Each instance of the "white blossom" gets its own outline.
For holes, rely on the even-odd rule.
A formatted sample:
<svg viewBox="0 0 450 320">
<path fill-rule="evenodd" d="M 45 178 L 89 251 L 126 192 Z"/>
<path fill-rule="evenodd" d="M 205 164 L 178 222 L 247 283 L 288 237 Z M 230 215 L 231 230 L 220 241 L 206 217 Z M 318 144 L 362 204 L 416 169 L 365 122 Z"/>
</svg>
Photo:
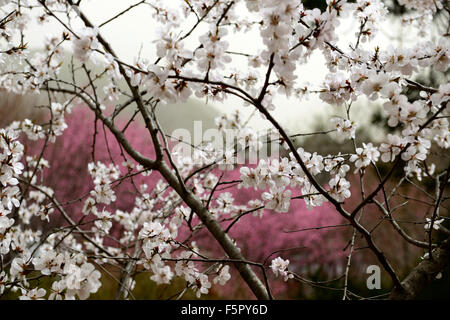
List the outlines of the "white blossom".
<svg viewBox="0 0 450 320">
<path fill-rule="evenodd" d="M 73 46 L 74 56 L 82 62 L 85 63 L 89 60 L 90 55 L 91 55 L 93 50 L 99 49 L 99 43 L 97 39 L 98 29 L 86 28 L 76 34 L 78 37 L 75 36 L 75 39 L 72 40 Z"/>
<path fill-rule="evenodd" d="M 433 229 L 438 230 L 439 230 L 440 226 L 441 223 L 444 222 L 444 219 L 433 220 Z M 431 226 L 431 220 L 430 218 L 426 218 L 426 224 L 424 225 L 424 229 L 428 231 L 430 230 Z"/>
<path fill-rule="evenodd" d="M 270 267 L 275 275 L 277 276 L 279 275 L 283 277 L 284 281 L 286 281 L 289 279 L 294 277 L 293 274 L 288 271 L 289 261 L 290 260 L 284 260 L 280 257 L 276 257 L 278 258 L 273 259 L 271 263 Z"/>
</svg>

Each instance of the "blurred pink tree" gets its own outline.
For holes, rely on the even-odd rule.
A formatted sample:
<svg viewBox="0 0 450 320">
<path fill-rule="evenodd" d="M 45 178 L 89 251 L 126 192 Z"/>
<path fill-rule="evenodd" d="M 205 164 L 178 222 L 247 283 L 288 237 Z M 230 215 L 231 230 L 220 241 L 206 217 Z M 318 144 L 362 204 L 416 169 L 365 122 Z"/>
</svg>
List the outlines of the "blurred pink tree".
<svg viewBox="0 0 450 320">
<path fill-rule="evenodd" d="M 291 261 L 292 270 L 306 275 L 321 268 L 329 277 L 341 273 L 345 262 L 345 254 L 346 238 L 342 232 L 342 228 L 320 228 L 342 224 L 342 218 L 330 209 L 328 204 L 308 210 L 303 201 L 293 200 L 288 213 L 274 213 L 270 210 L 264 210 L 264 218 L 251 214 L 243 216 L 229 231 L 249 260 L 267 264 L 276 252 Z M 87 169 L 88 163 L 95 160 L 106 163 L 123 164 L 127 159 L 111 132 L 102 129 L 101 123 L 95 125 L 95 118 L 79 105 L 67 119 L 68 128 L 55 144 L 48 145 L 44 154 L 44 159 L 48 160 L 52 170 L 46 170 L 44 174 L 45 184 L 55 189 L 55 198 L 66 205 L 66 209 L 76 221 L 82 217 L 83 200 L 94 186 Z M 133 209 L 137 187 L 144 179 L 150 190 L 154 188 L 160 178 L 159 173 L 153 173 L 148 177 L 144 178 L 140 175 L 139 180 L 125 179 L 115 189 L 119 198 L 107 208 L 113 213 L 116 209 L 127 211 Z M 138 151 L 149 157 L 154 157 L 154 151 L 145 139 L 145 128 L 137 121 L 129 125 L 125 134 Z M 196 241 L 200 249 L 213 256 L 220 258 L 221 248 L 204 228 L 189 240 Z M 261 192 L 251 189 L 226 188 L 215 193 L 218 199 L 224 192 L 230 192 L 236 204 L 246 204 L 249 200 L 261 197 Z M 229 282 L 221 292 L 215 293 L 227 297 L 252 298 L 252 293 L 240 279 L 237 281 Z M 292 283 L 287 283 L 270 275 L 272 289 L 278 296 L 282 294 L 289 296 L 288 286 L 292 287 Z M 222 181 L 238 181 L 240 178 L 239 167 L 224 173 Z M 30 144 L 29 154 L 38 154 L 42 147 L 42 142 Z M 186 225 L 182 227 L 178 237 L 180 241 L 184 240 L 190 233 Z M 122 232 L 120 224 L 113 224 L 112 233 L 116 234 Z M 55 224 L 61 223 L 63 219 L 56 216 L 51 219 Z M 126 167 L 121 165 L 122 175 L 126 175 Z M 221 223 L 225 228 L 231 223 L 226 221 Z M 95 153 L 91 152 L 95 143 Z M 81 200 L 74 203 L 73 198 Z M 127 125 L 123 122 L 119 127 Z M 194 223 L 198 223 L 198 219 L 194 219 Z M 95 141 L 93 138 L 96 130 Z"/>
</svg>

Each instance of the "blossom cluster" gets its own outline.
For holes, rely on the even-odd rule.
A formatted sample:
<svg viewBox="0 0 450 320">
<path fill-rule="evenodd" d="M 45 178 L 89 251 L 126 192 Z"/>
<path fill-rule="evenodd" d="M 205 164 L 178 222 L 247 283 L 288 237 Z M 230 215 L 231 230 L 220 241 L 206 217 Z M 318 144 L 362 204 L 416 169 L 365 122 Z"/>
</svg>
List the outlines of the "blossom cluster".
<svg viewBox="0 0 450 320">
<path fill-rule="evenodd" d="M 284 157 L 280 160 L 274 159 L 269 162 L 261 159 L 256 168 L 242 167 L 240 170 L 242 183 L 238 186 L 246 188 L 252 187 L 256 190 L 257 188 L 264 189 L 269 186 L 269 192 L 262 193 L 262 198 L 265 202 L 266 208 L 274 210 L 278 212 L 288 212 L 292 191 L 288 187 L 301 189 L 301 195 L 296 196 L 303 198 L 308 208 L 321 205 L 326 199 L 315 187 L 306 175 L 304 171 L 291 153 L 290 158 Z M 330 188 L 329 192 L 336 200 L 341 202 L 350 197 L 349 184 L 345 177 L 350 167 L 342 156 L 334 156 L 328 155 L 324 157 L 315 152 L 312 154 L 300 148 L 296 151 L 302 159 L 308 171 L 314 176 L 325 172 L 329 173 L 330 177 L 329 184 Z"/>
<path fill-rule="evenodd" d="M 16 220 L 9 217 L 13 209 L 20 207 L 20 191 L 18 185 L 19 182 L 17 178 L 22 172 L 24 168 L 23 164 L 20 161 L 23 155 L 23 145 L 17 140 L 18 136 L 15 131 L 0 129 L 0 181 L 1 185 L 0 202 L 0 254 L 7 254 L 10 250 L 10 245 L 12 237 L 12 232 L 11 228 Z"/>
<path fill-rule="evenodd" d="M 251 213 L 264 219 L 264 212 L 289 213 L 292 201 L 301 199 L 309 210 L 329 202 L 342 213 L 342 206 L 351 196 L 351 174 L 358 174 L 362 185 L 364 175 L 371 170 L 379 174 L 378 166 L 403 164 L 404 179 L 439 181 L 443 171 L 435 164 L 432 155 L 447 152 L 450 139 L 448 108 L 450 104 L 450 84 L 444 82 L 433 88 L 416 81 L 425 72 L 447 73 L 450 62 L 450 42 L 448 34 L 426 38 L 410 46 L 374 44 L 380 26 L 389 13 L 382 0 L 326 0 L 326 9 L 312 8 L 298 0 L 182 1 L 175 7 L 167 1 L 155 1 L 149 6 L 159 27 L 154 41 L 156 62 L 140 55 L 132 63 L 122 62 L 102 36 L 100 27 L 93 26 L 72 1 L 0 1 L 0 89 L 17 95 L 45 93 L 47 103 L 35 107 L 43 110 L 45 120 L 19 119 L 0 129 L 0 251 L 2 266 L 0 276 L 0 296 L 6 291 L 17 292 L 21 299 L 87 299 L 101 287 L 99 266 L 108 265 L 122 270 L 118 293 L 133 291 L 135 273 L 146 272 L 156 284 L 170 284 L 177 276 L 199 297 L 210 292 L 214 285 L 225 285 L 230 279 L 230 251 L 239 256 L 240 249 L 227 232 L 242 216 Z M 192 153 L 183 153 L 183 141 L 173 146 L 159 124 L 155 110 L 169 103 L 183 103 L 192 97 L 223 103 L 231 96 L 254 108 L 273 128 L 269 133 L 277 137 L 266 144 L 283 146 L 283 153 L 260 158 L 256 164 L 237 167 L 235 159 L 250 157 L 246 152 L 260 151 L 267 134 L 250 127 L 240 112 L 217 117 L 216 122 L 220 136 L 236 133 L 229 143 L 219 146 L 205 139 L 189 144 Z M 91 178 L 87 193 L 71 199 L 58 199 L 56 192 L 48 183 L 47 171 L 56 169 L 46 154 L 47 147 L 63 135 L 68 126 L 66 118 L 75 104 L 88 108 L 96 115 L 92 143 L 92 159 L 85 169 Z M 293 94 L 315 95 L 343 116 L 331 116 L 325 134 L 332 132 L 338 142 L 351 147 L 348 153 L 322 153 L 297 146 L 272 115 L 279 95 L 291 98 Z M 391 131 L 379 141 L 361 141 L 359 131 L 362 126 L 353 119 L 351 108 L 360 107 L 368 114 L 376 103 L 382 104 L 382 115 Z M 57 36 L 48 36 L 41 51 L 34 52 L 26 48 L 27 27 L 33 16 L 45 25 L 54 18 L 62 30 Z M 139 113 L 142 117 L 156 153 L 149 158 L 129 144 L 126 131 Z M 446 4 L 442 0 L 418 1 L 398 0 L 399 4 L 411 9 L 425 19 L 408 18 L 421 28 Z M 328 71 L 321 83 L 304 85 L 299 69 L 315 54 L 322 54 Z M 120 163 L 114 160 L 106 140 L 109 159 L 96 160 L 95 152 L 98 134 L 98 122 L 114 136 L 120 150 Z M 224 258 L 211 256 L 191 239 L 198 231 L 207 228 L 228 251 Z M 350 17 L 358 22 L 353 43 L 342 48 L 337 30 L 343 20 Z M 270 264 L 273 273 L 286 281 L 294 278 L 287 261 L 277 256 Z M 424 220 L 425 232 L 444 231 L 438 199 L 435 217 Z M 256 46 L 235 50 L 234 36 L 244 35 L 254 30 Z M 131 208 L 121 208 L 116 201 L 125 194 L 116 191 L 125 180 L 134 204 Z M 228 188 L 248 188 L 259 192 L 243 203 Z M 71 81 L 60 75 L 68 48 L 72 48 Z M 28 154 L 27 142 L 43 144 L 39 152 Z M 239 170 L 239 179 L 225 182 L 226 171 Z M 75 215 L 68 214 L 66 207 L 76 202 L 83 206 Z M 40 287 L 40 277 L 52 279 L 51 289 Z M 137 108 L 133 116 L 121 111 L 135 103 Z M 152 184 L 147 184 L 146 176 L 160 174 Z M 248 68 L 235 67 L 238 60 Z M 118 127 L 120 116 L 128 119 Z M 86 27 L 74 29 L 81 21 Z M 89 68 L 93 62 L 100 71 Z M 225 232 L 221 227 L 229 222 Z"/>
</svg>

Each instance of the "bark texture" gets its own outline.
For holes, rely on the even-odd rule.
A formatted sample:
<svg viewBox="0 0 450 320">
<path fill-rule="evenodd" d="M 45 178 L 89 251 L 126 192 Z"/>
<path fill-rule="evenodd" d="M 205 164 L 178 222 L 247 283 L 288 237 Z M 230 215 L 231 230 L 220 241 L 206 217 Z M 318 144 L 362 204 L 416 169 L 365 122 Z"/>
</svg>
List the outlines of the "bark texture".
<svg viewBox="0 0 450 320">
<path fill-rule="evenodd" d="M 416 299 L 435 279 L 439 272 L 440 272 L 450 265 L 450 237 L 447 240 L 443 241 L 439 247 L 433 251 L 432 259 L 427 259 L 423 261 L 412 270 L 412 271 L 402 282 L 403 289 L 395 288 L 390 295 L 390 299 L 395 300 L 409 300 Z"/>
</svg>

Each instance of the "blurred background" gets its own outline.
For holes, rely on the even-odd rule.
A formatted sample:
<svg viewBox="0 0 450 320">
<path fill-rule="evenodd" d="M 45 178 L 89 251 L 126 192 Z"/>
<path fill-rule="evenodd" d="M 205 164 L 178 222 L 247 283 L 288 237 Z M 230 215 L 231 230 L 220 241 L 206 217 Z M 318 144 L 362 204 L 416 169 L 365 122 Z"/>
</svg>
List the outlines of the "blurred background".
<svg viewBox="0 0 450 320">
<path fill-rule="evenodd" d="M 318 284 L 314 285 L 293 281 L 286 283 L 269 273 L 272 293 L 279 299 L 342 299 L 343 277 L 352 231 L 328 204 L 309 211 L 301 200 L 294 200 L 288 214 L 265 212 L 264 219 L 247 214 L 233 229 L 232 235 L 249 260 L 263 263 L 276 250 L 284 250 L 279 255 L 290 260 L 293 271 Z M 95 119 L 83 106 L 77 106 L 67 120 L 69 127 L 62 137 L 46 150 L 44 158 L 49 161 L 53 169 L 45 173 L 46 184 L 54 189 L 56 197 L 64 202 L 84 193 L 92 187 L 86 164 L 91 161 L 90 155 Z M 155 60 L 155 45 L 151 41 L 156 35 L 150 9 L 144 6 L 131 11 L 100 30 L 125 62 L 133 63 L 137 52 L 151 61 Z M 325 104 L 313 94 L 307 99 L 281 97 L 276 99 L 274 117 L 293 134 L 329 130 L 329 115 L 343 115 L 343 110 Z M 157 114 L 166 134 L 182 127 L 193 131 L 194 121 L 202 121 L 203 129 L 214 127 L 214 119 L 224 114 L 231 114 L 238 109 L 248 118 L 252 113 L 251 108 L 243 108 L 240 101 L 230 98 L 220 105 L 192 98 L 185 104 L 159 106 Z M 374 228 L 374 239 L 384 250 L 402 279 L 417 264 L 424 252 L 406 242 L 384 221 L 376 206 L 368 206 L 362 219 L 362 223 Z M 399 204 L 408 199 L 410 205 L 399 210 L 397 218 L 403 228 L 414 238 L 425 240 L 424 225 L 413 222 L 424 219 L 429 213 L 426 195 L 406 183 L 398 192 L 396 200 Z M 359 98 L 352 108 L 352 118 L 358 123 L 357 144 L 368 141 L 379 142 L 380 136 L 390 131 L 380 103 L 374 103 Z M 33 96 L 20 96 L 3 92 L 0 96 L 0 128 L 13 121 L 28 118 L 44 122 L 45 116 L 35 106 L 45 102 L 47 97 Z M 380 32 L 370 46 L 411 46 L 418 35 L 402 24 L 400 17 L 406 11 L 394 0 L 386 0 L 386 4 L 392 12 L 380 28 Z M 357 237 L 350 275 L 349 289 L 362 295 L 380 295 L 389 291 L 390 279 L 383 273 L 381 290 L 368 290 L 366 286 L 366 267 L 378 262 L 367 249 L 363 240 Z M 158 286 L 149 279 L 149 273 L 143 272 L 136 275 L 136 286 L 132 292 L 135 299 L 169 299 L 184 288 L 185 283 L 178 279 L 170 285 Z M 83 1 L 81 7 L 93 22 L 99 24 L 137 1 L 121 1 L 93 0 Z M 306 150 L 320 154 L 353 152 L 351 143 L 338 144 L 332 134 L 295 139 L 295 143 Z M 213 286 L 212 295 L 201 297 L 209 299 L 252 299 L 252 294 L 234 271 L 234 276 L 225 287 Z M 310 59 L 309 63 L 297 71 L 299 78 L 318 86 L 328 72 L 321 54 L 317 52 Z M 61 32 L 56 22 L 45 27 L 37 23 L 28 26 L 30 51 L 38 51 L 44 37 Z M 119 272 L 106 266 L 102 276 L 103 286 L 91 299 L 114 299 Z M 108 161 L 106 140 L 114 158 L 121 162 L 120 149 L 110 134 L 98 135 L 97 160 Z M 442 278 L 423 294 L 422 298 L 450 298 L 450 270 L 445 270 Z M 340 46 L 345 49 L 353 40 L 359 24 L 350 16 L 340 26 Z M 129 140 L 144 150 L 148 150 L 143 125 L 138 121 L 133 123 L 128 133 Z M 221 256 L 221 251 L 206 232 L 200 232 L 194 240 L 212 256 Z M 435 86 L 448 80 L 448 74 L 436 74 L 430 70 L 418 75 L 415 79 L 426 85 Z M 124 183 L 117 191 L 121 196 L 114 209 L 131 210 L 135 198 Z M 252 33 L 231 43 L 230 51 L 250 51 L 258 45 Z M 251 190 L 235 189 L 232 193 L 238 203 L 259 195 Z M 358 183 L 353 183 L 352 197 L 344 206 L 352 208 L 360 201 Z M 62 70 L 61 78 L 70 77 L 70 46 Z M 270 127 L 267 122 L 255 115 L 249 123 L 259 129 Z M 325 0 L 302 1 L 306 7 L 326 7 Z M 436 16 L 434 28 L 439 29 L 449 16 L 443 13 Z M 70 213 L 75 216 L 80 214 L 81 203 L 66 205 Z M 160 176 L 152 175 L 146 181 L 150 187 L 155 185 Z M 226 179 L 238 179 L 238 168 L 226 174 Z M 447 165 L 448 159 L 433 157 L 437 166 Z M 376 177 L 368 175 L 365 179 L 368 186 L 377 184 Z M 40 143 L 31 143 L 28 153 L 39 150 Z M 245 61 L 233 58 L 236 68 L 244 66 Z M 196 298 L 189 290 L 182 298 Z M 383 175 L 387 169 L 380 162 L 380 170 Z M 405 92 L 413 100 L 415 92 Z M 55 216 L 51 224 L 61 223 Z M 90 65 L 94 71 L 102 66 Z M 32 221 L 37 229 L 40 221 Z M 426 191 L 433 194 L 432 185 Z M 16 297 L 12 292 L 7 298 Z M 433 29 L 429 35 L 433 39 Z"/>
</svg>

